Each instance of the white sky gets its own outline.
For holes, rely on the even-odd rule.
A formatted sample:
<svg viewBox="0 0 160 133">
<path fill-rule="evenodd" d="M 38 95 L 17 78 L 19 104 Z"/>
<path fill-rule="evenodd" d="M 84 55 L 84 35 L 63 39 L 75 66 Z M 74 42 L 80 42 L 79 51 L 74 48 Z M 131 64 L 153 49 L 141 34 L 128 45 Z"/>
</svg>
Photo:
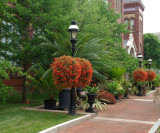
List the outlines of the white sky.
<svg viewBox="0 0 160 133">
<path fill-rule="evenodd" d="M 144 4 L 145 8 L 143 16 L 144 20 L 143 29 L 144 31 L 142 32 L 147 33 L 151 33 L 160 32 L 160 0 L 142 0 L 143 4 Z"/>
</svg>

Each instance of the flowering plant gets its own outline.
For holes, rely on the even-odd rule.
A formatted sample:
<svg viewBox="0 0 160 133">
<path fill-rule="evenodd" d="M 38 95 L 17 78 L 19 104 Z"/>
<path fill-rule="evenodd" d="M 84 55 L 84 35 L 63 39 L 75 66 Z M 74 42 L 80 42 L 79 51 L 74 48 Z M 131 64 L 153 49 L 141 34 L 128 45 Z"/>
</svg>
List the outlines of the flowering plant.
<svg viewBox="0 0 160 133">
<path fill-rule="evenodd" d="M 81 68 L 81 74 L 78 80 L 78 84 L 77 87 L 84 87 L 89 84 L 92 80 L 92 74 L 93 72 L 91 63 L 87 60 L 83 58 L 76 58 L 76 62 L 77 60 L 80 64 Z"/>
<path fill-rule="evenodd" d="M 135 70 L 134 69 L 133 76 L 134 80 L 138 82 L 145 81 L 147 78 L 147 72 L 143 69 L 139 68 Z"/>
<path fill-rule="evenodd" d="M 51 65 L 49 66 L 53 69 L 52 76 L 54 80 L 54 82 L 57 88 L 61 89 L 66 88 L 71 88 L 73 86 L 77 86 L 79 77 L 80 77 L 81 73 L 81 68 L 80 63 L 73 58 L 69 56 L 63 56 L 61 57 L 55 58 Z"/>
<path fill-rule="evenodd" d="M 153 71 L 149 70 L 148 72 L 147 70 L 147 81 L 151 81 L 155 79 L 156 75 L 157 74 Z"/>
<path fill-rule="evenodd" d="M 106 103 L 108 103 L 115 104 L 116 102 L 115 96 L 112 94 L 103 90 L 100 90 L 98 93 L 97 99 Z"/>
</svg>

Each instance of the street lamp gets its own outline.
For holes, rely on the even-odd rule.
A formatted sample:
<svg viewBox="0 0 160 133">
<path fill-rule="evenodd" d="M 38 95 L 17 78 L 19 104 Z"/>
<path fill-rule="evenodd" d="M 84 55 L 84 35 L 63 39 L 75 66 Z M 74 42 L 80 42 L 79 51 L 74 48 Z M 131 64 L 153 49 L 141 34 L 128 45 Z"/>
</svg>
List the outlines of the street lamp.
<svg viewBox="0 0 160 133">
<path fill-rule="evenodd" d="M 75 48 L 76 50 L 75 45 L 77 41 L 77 37 L 79 29 L 76 23 L 77 22 L 73 20 L 71 23 L 71 25 L 70 25 L 68 30 L 70 34 L 70 40 L 72 44 L 72 55 L 73 59 L 75 55 Z M 76 115 L 76 107 L 75 100 L 76 94 L 75 96 L 76 92 L 75 87 L 72 86 L 71 90 L 70 99 L 69 114 L 70 115 Z"/>
<path fill-rule="evenodd" d="M 151 69 L 152 59 L 150 58 L 149 60 L 148 58 L 149 70 Z M 149 89 L 151 89 L 151 81 L 149 81 Z"/>
<path fill-rule="evenodd" d="M 143 56 L 142 56 L 140 52 L 138 56 L 139 64 L 140 69 L 141 67 L 141 65 Z"/>
<path fill-rule="evenodd" d="M 149 71 L 151 69 L 152 59 L 150 59 L 152 58 L 148 59 L 149 67 Z"/>
</svg>

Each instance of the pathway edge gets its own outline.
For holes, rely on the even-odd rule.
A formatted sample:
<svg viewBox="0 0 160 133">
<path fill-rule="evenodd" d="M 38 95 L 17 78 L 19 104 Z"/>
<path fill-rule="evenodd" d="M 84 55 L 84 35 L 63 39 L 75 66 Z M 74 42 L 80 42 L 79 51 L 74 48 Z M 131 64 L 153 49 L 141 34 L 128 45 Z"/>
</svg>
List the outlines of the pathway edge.
<svg viewBox="0 0 160 133">
<path fill-rule="evenodd" d="M 160 125 L 160 117 L 158 120 L 149 131 L 148 133 L 155 133 Z"/>
</svg>

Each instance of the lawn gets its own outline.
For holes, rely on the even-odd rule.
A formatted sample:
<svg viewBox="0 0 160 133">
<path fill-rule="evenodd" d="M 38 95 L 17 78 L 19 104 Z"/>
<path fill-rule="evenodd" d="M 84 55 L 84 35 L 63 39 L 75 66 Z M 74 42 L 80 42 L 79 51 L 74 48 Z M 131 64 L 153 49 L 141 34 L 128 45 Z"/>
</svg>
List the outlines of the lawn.
<svg viewBox="0 0 160 133">
<path fill-rule="evenodd" d="M 159 127 L 156 132 L 156 133 L 160 133 L 160 127 Z"/>
<path fill-rule="evenodd" d="M 79 117 L 79 115 L 77 116 L 70 116 L 66 114 L 56 113 L 43 112 L 33 111 L 28 111 L 21 109 L 30 105 L 18 104 L 0 104 L 0 132 L 3 133 L 37 133 L 37 132 L 45 129 L 63 122 Z"/>
<path fill-rule="evenodd" d="M 33 106 L 42 105 L 44 99 L 49 99 L 49 94 L 47 93 L 41 93 L 43 94 L 38 94 L 32 95 L 34 94 L 29 94 L 27 95 L 27 99 L 29 99 L 30 104 L 21 104 L 21 95 L 19 94 L 14 95 L 10 95 L 9 99 L 7 104 L 4 104 L 0 103 L 0 133 L 36 133 L 40 131 L 50 127 L 67 121 L 78 117 L 81 115 L 74 116 L 70 116 L 66 114 L 58 113 L 43 112 L 33 111 L 23 110 L 24 107 L 28 107 Z"/>
<path fill-rule="evenodd" d="M 148 93 L 153 91 L 155 90 L 148 90 L 148 88 L 146 93 Z"/>
</svg>

